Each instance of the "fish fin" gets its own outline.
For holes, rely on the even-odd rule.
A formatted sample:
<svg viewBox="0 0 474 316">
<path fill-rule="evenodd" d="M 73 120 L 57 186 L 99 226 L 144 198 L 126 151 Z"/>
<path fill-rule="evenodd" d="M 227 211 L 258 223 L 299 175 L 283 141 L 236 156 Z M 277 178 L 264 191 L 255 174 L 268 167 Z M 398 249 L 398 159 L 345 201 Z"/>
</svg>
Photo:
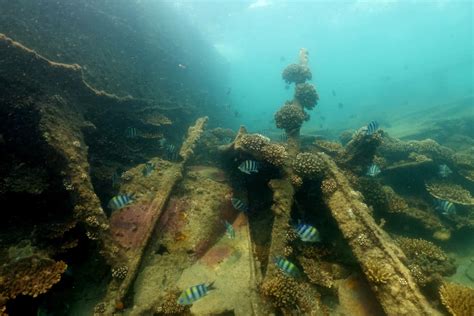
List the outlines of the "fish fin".
<svg viewBox="0 0 474 316">
<path fill-rule="evenodd" d="M 215 280 L 211 282 L 207 285 L 207 289 L 209 290 L 213 290 L 217 288 L 214 286 Z"/>
</svg>

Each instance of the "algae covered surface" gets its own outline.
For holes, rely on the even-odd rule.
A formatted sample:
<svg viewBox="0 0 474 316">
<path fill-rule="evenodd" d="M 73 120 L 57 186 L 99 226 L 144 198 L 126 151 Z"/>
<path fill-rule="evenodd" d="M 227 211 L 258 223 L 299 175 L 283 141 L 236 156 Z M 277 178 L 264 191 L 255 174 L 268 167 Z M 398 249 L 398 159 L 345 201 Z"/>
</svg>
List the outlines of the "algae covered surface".
<svg viewBox="0 0 474 316">
<path fill-rule="evenodd" d="M 402 315 L 474 316 L 474 125 L 472 68 L 472 6 L 465 2 L 326 2 L 242 1 L 100 1 L 0 0 L 0 204 L 0 315 L 332 315 L 343 316 Z"/>
</svg>

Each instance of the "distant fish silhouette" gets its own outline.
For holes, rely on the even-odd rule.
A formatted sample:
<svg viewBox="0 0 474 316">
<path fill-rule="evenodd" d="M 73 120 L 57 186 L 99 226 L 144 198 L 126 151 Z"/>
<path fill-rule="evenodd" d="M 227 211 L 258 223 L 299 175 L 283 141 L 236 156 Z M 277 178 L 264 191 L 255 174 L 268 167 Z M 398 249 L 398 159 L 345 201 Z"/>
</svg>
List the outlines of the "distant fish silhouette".
<svg viewBox="0 0 474 316">
<path fill-rule="evenodd" d="M 366 135 L 371 135 L 375 133 L 378 130 L 379 126 L 378 122 L 376 121 L 372 121 L 365 127 Z"/>
<path fill-rule="evenodd" d="M 344 106 L 343 103 L 339 102 L 338 105 L 338 107 L 339 109 L 343 109 Z"/>
<path fill-rule="evenodd" d="M 179 63 L 178 66 L 179 68 L 183 69 L 187 69 L 187 66 L 183 64 Z"/>
<path fill-rule="evenodd" d="M 240 117 L 240 113 L 238 111 L 234 111 L 234 117 Z"/>
<path fill-rule="evenodd" d="M 366 174 L 368 176 L 372 177 L 376 177 L 377 175 L 381 173 L 381 169 L 375 164 L 371 164 L 373 165 L 370 165 Z"/>
<path fill-rule="evenodd" d="M 335 96 L 336 96 L 336 94 L 335 90 L 332 90 L 332 95 Z"/>
<path fill-rule="evenodd" d="M 230 94 L 232 89 L 229 87 L 226 92 L 226 95 L 229 95 Z"/>
</svg>

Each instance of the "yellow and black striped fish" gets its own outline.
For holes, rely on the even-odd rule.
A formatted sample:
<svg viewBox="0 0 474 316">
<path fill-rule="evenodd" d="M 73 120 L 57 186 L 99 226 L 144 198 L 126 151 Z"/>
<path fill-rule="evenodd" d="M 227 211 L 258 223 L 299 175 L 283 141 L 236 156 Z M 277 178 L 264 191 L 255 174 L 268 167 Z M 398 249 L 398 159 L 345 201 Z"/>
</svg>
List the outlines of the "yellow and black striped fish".
<svg viewBox="0 0 474 316">
<path fill-rule="evenodd" d="M 134 199 L 133 195 L 129 194 L 120 194 L 111 198 L 111 199 L 108 204 L 109 208 L 113 210 L 117 210 L 122 208 L 130 204 L 134 201 Z"/>
<path fill-rule="evenodd" d="M 320 236 L 318 230 L 314 227 L 308 224 L 300 223 L 295 227 L 295 228 L 298 235 L 302 241 L 307 242 L 319 242 L 320 240 Z"/>
<path fill-rule="evenodd" d="M 178 299 L 177 303 L 180 305 L 192 305 L 193 303 L 201 298 L 206 295 L 209 291 L 214 289 L 213 284 L 215 283 L 213 282 L 212 282 L 208 284 L 203 283 L 196 285 L 192 286 L 188 289 L 184 290 Z"/>
<path fill-rule="evenodd" d="M 300 275 L 299 269 L 291 262 L 288 260 L 280 256 L 274 258 L 274 262 L 279 269 L 285 274 L 292 277 L 296 277 Z"/>
</svg>

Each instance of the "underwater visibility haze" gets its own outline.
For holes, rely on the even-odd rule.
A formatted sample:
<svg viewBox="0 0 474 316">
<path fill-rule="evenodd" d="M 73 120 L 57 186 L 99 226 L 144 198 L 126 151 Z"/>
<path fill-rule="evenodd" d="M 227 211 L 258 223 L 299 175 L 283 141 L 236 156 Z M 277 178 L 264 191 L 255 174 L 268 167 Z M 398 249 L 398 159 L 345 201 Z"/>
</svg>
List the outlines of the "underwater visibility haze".
<svg viewBox="0 0 474 316">
<path fill-rule="evenodd" d="M 225 1 L 91 0 L 0 0 L 0 201 L 2 208 L 0 226 L 0 315 L 335 315 L 346 316 L 401 315 L 474 316 L 474 83 L 473 2 L 453 0 L 306 1 L 272 0 Z"/>
</svg>

